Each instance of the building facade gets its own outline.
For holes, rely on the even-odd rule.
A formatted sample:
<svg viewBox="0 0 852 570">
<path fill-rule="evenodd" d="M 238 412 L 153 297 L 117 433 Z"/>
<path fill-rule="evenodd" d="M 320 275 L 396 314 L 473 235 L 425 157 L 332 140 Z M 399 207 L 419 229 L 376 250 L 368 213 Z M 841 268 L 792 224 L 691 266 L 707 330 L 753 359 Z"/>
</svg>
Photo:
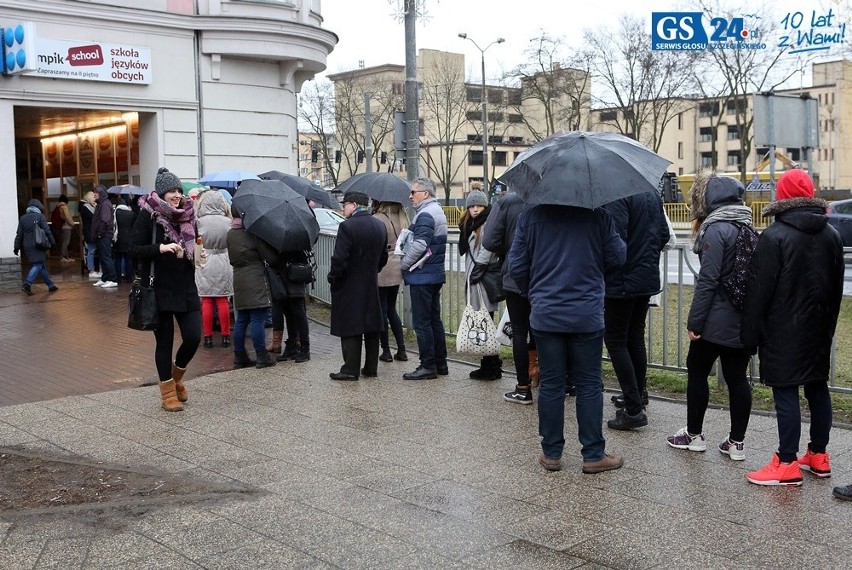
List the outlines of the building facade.
<svg viewBox="0 0 852 570">
<path fill-rule="evenodd" d="M 257 172 L 275 169 L 295 172 L 298 164 L 297 95 L 303 82 L 326 68 L 326 59 L 338 40 L 332 32 L 323 29 L 318 0 L 267 2 L 246 0 L 38 0 L 8 0 L 0 4 L 0 27 L 27 32 L 30 70 L 10 69 L 0 79 L 0 207 L 0 250 L 11 253 L 17 217 L 31 198 L 40 198 L 51 210 L 61 194 L 67 194 L 75 212 L 80 196 L 99 182 L 110 186 L 129 182 L 152 190 L 157 168 L 164 165 L 183 179 L 195 180 L 207 172 L 232 168 Z M 19 258 L 2 258 L 4 284 L 20 283 Z"/>
</svg>

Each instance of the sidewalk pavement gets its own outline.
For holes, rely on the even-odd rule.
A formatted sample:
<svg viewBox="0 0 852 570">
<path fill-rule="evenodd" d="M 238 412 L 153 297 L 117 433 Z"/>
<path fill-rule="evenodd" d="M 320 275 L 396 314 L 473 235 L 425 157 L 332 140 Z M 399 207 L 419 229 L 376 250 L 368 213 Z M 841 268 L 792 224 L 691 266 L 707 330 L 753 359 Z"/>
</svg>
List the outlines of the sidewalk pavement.
<svg viewBox="0 0 852 570">
<path fill-rule="evenodd" d="M 766 464 L 776 444 L 775 418 L 753 415 L 746 440 L 746 461 L 734 463 L 713 448 L 727 435 L 727 411 L 709 410 L 705 425 L 709 451 L 694 453 L 667 448 L 664 438 L 686 424 L 683 403 L 653 400 L 648 407 L 650 426 L 630 433 L 604 429 L 609 450 L 625 454 L 623 469 L 597 475 L 582 475 L 572 399 L 566 405 L 566 449 L 563 472 L 550 473 L 538 466 L 537 408 L 503 402 L 501 393 L 515 386 L 509 375 L 494 383 L 468 380 L 470 367 L 452 363 L 450 376 L 417 383 L 400 379 L 415 363 L 380 363 L 380 377 L 339 383 L 327 379 L 341 362 L 336 351 L 304 363 L 197 375 L 188 382 L 191 400 L 183 413 L 163 412 L 156 387 L 123 387 L 0 407 L 0 446 L 21 445 L 36 451 L 71 453 L 140 470 L 163 471 L 193 479 L 260 489 L 256 495 L 197 502 L 179 500 L 128 514 L 116 508 L 114 524 L 97 526 L 71 514 L 14 519 L 0 512 L 0 568 L 513 568 L 679 568 L 852 567 L 848 536 L 852 523 L 852 505 L 831 498 L 832 486 L 852 483 L 852 433 L 836 428 L 832 433 L 833 478 L 821 481 L 806 474 L 802 488 L 763 488 L 748 484 L 743 474 Z M 152 373 L 128 373 L 124 354 L 131 353 L 130 366 L 153 367 L 149 346 L 122 330 L 123 302 L 92 316 L 77 318 L 80 335 L 60 315 L 90 315 L 92 295 L 69 285 L 54 295 L 21 303 L 0 294 L 0 311 L 8 328 L 1 339 L 6 353 L 2 385 L 34 382 L 52 357 L 64 358 L 68 378 L 89 374 L 75 369 L 87 365 L 106 378 L 106 370 L 121 371 L 121 378 Z M 61 343 L 45 343 L 47 320 L 69 329 Z M 105 362 L 96 365 L 84 350 L 91 342 L 103 347 Z M 27 335 L 30 351 L 8 351 L 19 335 Z M 614 411 L 606 401 L 605 419 Z M 27 327 L 9 318 L 26 318 Z M 17 376 L 8 376 L 9 362 Z"/>
</svg>

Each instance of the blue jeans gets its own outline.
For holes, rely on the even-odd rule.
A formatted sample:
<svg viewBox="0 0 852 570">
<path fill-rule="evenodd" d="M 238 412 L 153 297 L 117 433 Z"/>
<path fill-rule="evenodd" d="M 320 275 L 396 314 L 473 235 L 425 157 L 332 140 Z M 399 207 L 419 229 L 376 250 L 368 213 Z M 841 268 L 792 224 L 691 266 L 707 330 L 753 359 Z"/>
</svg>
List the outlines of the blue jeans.
<svg viewBox="0 0 852 570">
<path fill-rule="evenodd" d="M 32 285 L 37 276 L 41 276 L 42 280 L 49 288 L 55 286 L 55 285 L 48 272 L 44 262 L 33 262 L 25 280 L 25 285 Z"/>
<path fill-rule="evenodd" d="M 87 269 L 91 272 L 95 272 L 95 261 L 97 250 L 97 242 L 87 242 L 85 243 L 86 247 L 86 263 Z"/>
<path fill-rule="evenodd" d="M 434 371 L 438 366 L 443 367 L 447 366 L 447 354 L 446 337 L 441 315 L 440 293 L 443 284 L 436 284 L 432 285 L 410 285 L 413 323 L 417 339 L 421 367 Z"/>
<path fill-rule="evenodd" d="M 602 430 L 603 410 L 603 386 L 601 368 L 603 341 L 603 330 L 591 333 L 560 333 L 533 330 L 539 357 L 540 381 L 538 405 L 539 417 L 539 430 L 542 441 L 542 450 L 547 457 L 557 459 L 562 457 L 564 445 L 564 404 L 566 392 L 566 371 L 570 368 L 576 389 L 576 414 L 578 426 L 578 438 L 582 447 L 581 451 L 584 462 L 597 461 L 605 455 L 605 441 Z"/>
<path fill-rule="evenodd" d="M 782 462 L 795 462 L 798 453 L 801 434 L 801 413 L 798 386 L 772 387 L 776 412 L 779 437 L 778 455 Z M 813 453 L 825 453 L 829 438 L 832 422 L 832 403 L 827 381 L 808 383 L 804 385 L 803 391 L 811 413 L 810 430 L 810 440 L 808 447 Z"/>
<path fill-rule="evenodd" d="M 98 239 L 97 244 L 98 255 L 100 260 L 102 275 L 101 280 L 105 282 L 109 281 L 118 282 L 118 278 L 115 267 L 112 255 L 112 238 L 105 236 Z"/>
<path fill-rule="evenodd" d="M 245 345 L 246 333 L 250 323 L 251 326 L 251 336 L 254 348 L 256 353 L 265 349 L 266 340 L 264 322 L 268 309 L 264 308 L 238 310 L 236 313 L 236 321 L 232 330 L 234 352 L 246 352 Z"/>
<path fill-rule="evenodd" d="M 114 252 L 114 266 L 117 277 L 117 282 L 119 282 L 122 277 L 128 282 L 132 282 L 134 278 L 134 274 L 133 267 L 129 253 L 118 252 Z"/>
</svg>

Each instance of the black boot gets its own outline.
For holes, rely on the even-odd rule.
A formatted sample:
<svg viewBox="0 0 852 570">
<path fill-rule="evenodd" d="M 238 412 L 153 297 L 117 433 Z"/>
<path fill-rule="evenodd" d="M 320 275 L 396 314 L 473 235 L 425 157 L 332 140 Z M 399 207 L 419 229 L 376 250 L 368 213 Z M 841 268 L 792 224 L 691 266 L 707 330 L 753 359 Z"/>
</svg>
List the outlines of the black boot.
<svg viewBox="0 0 852 570">
<path fill-rule="evenodd" d="M 243 368 L 253 366 L 256 364 L 254 360 L 251 359 L 245 351 L 234 351 L 234 364 L 236 369 Z"/>
<path fill-rule="evenodd" d="M 394 358 L 389 349 L 385 348 L 379 357 L 379 360 L 383 362 L 393 362 Z"/>
<path fill-rule="evenodd" d="M 221 346 L 226 348 L 231 346 L 231 342 L 230 335 L 222 335 L 221 338 Z"/>
<path fill-rule="evenodd" d="M 294 362 L 298 363 L 302 363 L 310 360 L 309 342 L 303 342 L 297 354 L 293 358 Z"/>
<path fill-rule="evenodd" d="M 299 353 L 299 343 L 296 341 L 285 340 L 284 344 L 284 348 L 281 354 L 275 359 L 280 362 L 292 359 Z"/>
<path fill-rule="evenodd" d="M 205 336 L 203 342 L 203 346 L 206 348 L 212 348 L 213 346 L 213 341 L 212 336 Z"/>
<path fill-rule="evenodd" d="M 490 355 L 482 358 L 479 369 L 473 371 L 468 375 L 471 379 L 488 381 L 500 379 L 502 376 L 502 360 L 496 355 Z"/>
<path fill-rule="evenodd" d="M 399 343 L 397 351 L 394 356 L 394 360 L 398 361 L 402 361 L 404 362 L 408 360 L 406 349 L 404 345 L 400 344 Z"/>
<path fill-rule="evenodd" d="M 263 368 L 273 366 L 276 364 L 276 361 L 265 348 L 264 348 L 257 351 L 257 359 L 255 365 L 256 368 Z"/>
</svg>

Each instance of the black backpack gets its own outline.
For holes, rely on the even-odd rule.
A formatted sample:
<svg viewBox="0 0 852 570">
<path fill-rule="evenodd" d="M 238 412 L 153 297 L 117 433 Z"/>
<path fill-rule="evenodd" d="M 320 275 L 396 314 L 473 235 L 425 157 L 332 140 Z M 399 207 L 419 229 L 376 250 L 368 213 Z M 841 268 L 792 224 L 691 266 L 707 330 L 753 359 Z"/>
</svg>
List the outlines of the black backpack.
<svg viewBox="0 0 852 570">
<path fill-rule="evenodd" d="M 734 245 L 735 252 L 732 270 L 722 277 L 721 284 L 730 302 L 738 311 L 742 312 L 745 306 L 746 286 L 750 264 L 759 238 L 757 231 L 750 225 L 739 223 L 734 223 L 738 230 Z"/>
</svg>

